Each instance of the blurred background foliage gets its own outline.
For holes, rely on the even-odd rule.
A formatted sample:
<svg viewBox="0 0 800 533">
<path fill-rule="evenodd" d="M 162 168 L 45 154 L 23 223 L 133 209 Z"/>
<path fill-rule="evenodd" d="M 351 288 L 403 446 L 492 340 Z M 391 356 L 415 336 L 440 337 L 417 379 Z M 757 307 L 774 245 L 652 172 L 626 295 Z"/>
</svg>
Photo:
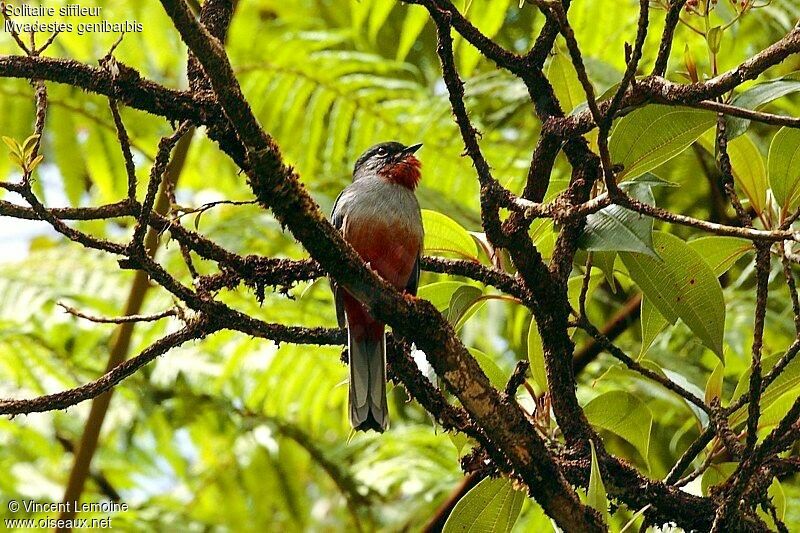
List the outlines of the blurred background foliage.
<svg viewBox="0 0 800 533">
<path fill-rule="evenodd" d="M 115 527 L 155 527 L 185 530 L 411 530 L 421 527 L 462 478 L 457 458 L 467 450 L 462 439 L 448 437 L 399 387 L 389 391 L 393 425 L 385 435 L 350 435 L 345 414 L 347 373 L 336 348 L 280 345 L 225 332 L 168 353 L 117 387 L 83 499 L 103 500 L 116 492 L 132 509 L 113 518 Z M 424 179 L 419 194 L 422 208 L 445 213 L 469 231 L 480 231 L 478 185 L 452 118 L 437 59 L 434 30 L 424 9 L 389 0 L 251 0 L 238 5 L 227 47 L 245 93 L 266 130 L 271 133 L 325 211 L 349 180 L 354 159 L 366 148 L 379 141 L 423 142 Z M 94 314 L 120 315 L 133 275 L 118 269 L 114 259 L 86 251 L 54 235 L 43 224 L 6 219 L 0 233 L 0 397 L 24 398 L 76 386 L 102 374 L 115 327 L 88 323 L 64 313 L 55 303 L 60 301 Z M 125 172 L 106 99 L 63 85 L 49 84 L 50 111 L 36 187 L 48 206 L 89 206 L 124 198 Z M 456 37 L 456 56 L 466 84 L 468 106 L 497 179 L 513 191 L 520 192 L 539 129 L 524 87 Z M 63 411 L 0 420 L 0 495 L 59 502 L 89 407 L 88 402 Z M 584 405 L 605 392 L 627 391 L 653 419 L 647 454 L 617 435 L 604 431 L 610 448 L 656 479 L 663 477 L 703 424 L 682 400 L 614 365 L 602 355 L 579 374 L 579 397 Z M 145 32 L 125 35 L 116 58 L 169 88 L 186 88 L 186 51 L 158 3 L 95 1 L 108 21 L 139 20 Z M 638 1 L 574 2 L 569 15 L 598 94 L 617 82 L 624 66 L 623 44 L 634 37 Z M 219 206 L 196 221 L 199 230 L 234 252 L 300 258 L 304 252 L 269 214 L 253 206 Z M 485 354 L 493 370 L 507 379 L 516 361 L 527 357 L 530 314 L 514 302 L 492 299 L 468 320 L 461 331 L 465 344 Z M 247 200 L 252 197 L 243 177 L 199 130 L 194 137 L 178 184 L 178 203 L 189 207 L 220 199 Z M 751 261 L 741 260 L 722 278 L 727 307 L 723 396 L 729 399 L 749 363 L 754 297 Z M 334 326 L 335 319 L 327 283 L 300 284 L 285 295 L 269 293 L 261 306 L 248 290 L 223 294 L 225 301 L 259 318 L 290 324 Z M 798 19 L 800 1 L 782 0 L 749 14 L 723 34 L 719 70 L 731 68 L 784 35 Z M 701 219 L 715 216 L 706 170 L 714 159 L 694 146 L 655 171 L 680 187 L 654 189 L 657 203 Z M 504 45 L 521 53 L 530 47 L 544 20 L 533 7 L 503 0 L 455 0 L 473 22 Z M 647 353 L 648 360 L 702 392 L 718 360 L 680 323 L 661 332 Z M 31 133 L 33 90 L 24 80 L 0 79 L 0 134 L 22 140 Z M 164 121 L 128 108 L 121 112 L 133 142 L 140 184 L 144 184 L 158 139 L 172 130 Z M 795 337 L 788 294 L 776 265 L 767 321 L 766 353 L 780 353 Z M 118 36 L 109 34 L 61 34 L 47 53 L 96 65 Z M 617 273 L 617 288 L 599 278 L 591 291 L 589 317 L 603 325 L 636 290 L 623 273 Z M 566 111 L 579 107 L 583 100 L 560 41 L 546 68 Z M 683 82 L 685 49 L 692 53 L 701 74 L 710 72 L 704 38 L 679 26 L 668 77 Z M 177 325 L 167 320 L 136 326 L 130 353 L 136 353 Z M 515 531 L 542 531 L 551 527 L 535 504 L 525 500 Z M 641 72 L 650 72 L 665 12 L 654 7 Z M 796 479 L 783 480 L 788 524 L 800 527 L 800 491 Z M 132 229 L 124 220 L 76 223 L 102 237 L 119 238 Z M 190 283 L 177 246 L 163 237 L 157 258 Z M 754 125 L 746 133 L 765 159 L 774 130 Z M 630 355 L 641 352 L 641 329 L 635 324 L 617 340 Z M 150 290 L 142 312 L 157 312 L 173 304 L 162 290 Z M 770 103 L 767 110 L 798 115 L 800 100 L 790 95 Z M 555 195 L 569 176 L 569 166 L 560 158 L 548 195 Z M 765 79 L 781 77 L 800 67 L 797 56 L 766 72 Z M 553 232 L 544 222 L 534 227 L 542 251 L 548 254 Z M 8 34 L 1 33 L 0 54 L 19 53 Z M 698 234 L 657 223 L 655 227 L 690 239 Z M 9 159 L 0 157 L 0 177 L 15 175 Z M 622 510 L 611 519 L 617 529 L 632 516 Z M 422 285 L 445 281 L 444 277 L 424 272 Z M 521 391 L 519 400 L 530 407 L 530 395 Z M 587 340 L 576 333 L 578 347 Z"/>
</svg>

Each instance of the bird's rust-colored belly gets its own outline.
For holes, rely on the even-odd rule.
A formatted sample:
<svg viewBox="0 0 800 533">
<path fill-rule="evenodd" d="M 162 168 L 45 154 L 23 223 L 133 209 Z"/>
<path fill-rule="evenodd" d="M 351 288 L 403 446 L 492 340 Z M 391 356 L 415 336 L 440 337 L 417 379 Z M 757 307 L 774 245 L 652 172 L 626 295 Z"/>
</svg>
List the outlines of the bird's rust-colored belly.
<svg viewBox="0 0 800 533">
<path fill-rule="evenodd" d="M 345 231 L 345 238 L 371 267 L 382 277 L 399 289 L 405 288 L 410 276 L 421 247 L 420 237 L 404 227 L 399 225 L 395 226 L 378 223 L 376 224 L 348 224 Z"/>
</svg>

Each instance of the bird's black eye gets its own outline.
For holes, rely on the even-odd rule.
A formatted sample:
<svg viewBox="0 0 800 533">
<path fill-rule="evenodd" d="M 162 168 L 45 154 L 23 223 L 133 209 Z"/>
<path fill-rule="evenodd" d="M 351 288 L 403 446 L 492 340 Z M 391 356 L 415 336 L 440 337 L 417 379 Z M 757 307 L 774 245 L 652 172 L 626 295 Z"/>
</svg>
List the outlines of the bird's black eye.
<svg viewBox="0 0 800 533">
<path fill-rule="evenodd" d="M 377 155 L 382 156 L 386 155 L 387 153 L 386 149 L 382 147 L 377 149 Z"/>
</svg>

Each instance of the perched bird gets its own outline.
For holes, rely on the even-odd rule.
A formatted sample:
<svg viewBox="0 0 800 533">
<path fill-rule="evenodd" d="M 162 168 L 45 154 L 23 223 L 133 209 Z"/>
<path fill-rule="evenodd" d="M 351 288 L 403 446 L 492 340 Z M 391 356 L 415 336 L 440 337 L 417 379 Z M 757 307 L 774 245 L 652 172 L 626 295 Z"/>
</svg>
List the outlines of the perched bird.
<svg viewBox="0 0 800 533">
<path fill-rule="evenodd" d="M 423 229 L 420 208 L 414 192 L 421 176 L 420 172 L 421 162 L 413 155 L 422 145 L 405 146 L 398 142 L 387 142 L 370 147 L 355 163 L 352 183 L 342 191 L 335 203 L 332 214 L 332 222 L 368 265 L 379 275 L 398 289 L 415 295 L 418 287 L 423 236 Z M 382 432 L 388 427 L 388 413 L 386 395 L 386 359 L 384 323 L 373 319 L 363 305 L 345 290 L 332 282 L 339 325 L 347 328 L 349 356 L 349 417 L 352 427 L 357 430 Z"/>
</svg>

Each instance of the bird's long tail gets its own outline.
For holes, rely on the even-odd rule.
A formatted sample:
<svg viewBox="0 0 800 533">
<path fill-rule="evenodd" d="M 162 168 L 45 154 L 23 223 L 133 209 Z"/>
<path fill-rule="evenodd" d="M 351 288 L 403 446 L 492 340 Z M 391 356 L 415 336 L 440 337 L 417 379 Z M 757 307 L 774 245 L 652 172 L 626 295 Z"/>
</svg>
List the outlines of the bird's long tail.
<svg viewBox="0 0 800 533">
<path fill-rule="evenodd" d="M 353 429 L 364 431 L 371 429 L 382 433 L 388 426 L 388 411 L 386 395 L 386 354 L 384 324 L 373 322 L 366 325 L 351 324 L 348 330 L 349 364 L 350 371 L 349 390 L 349 417 Z"/>
</svg>

